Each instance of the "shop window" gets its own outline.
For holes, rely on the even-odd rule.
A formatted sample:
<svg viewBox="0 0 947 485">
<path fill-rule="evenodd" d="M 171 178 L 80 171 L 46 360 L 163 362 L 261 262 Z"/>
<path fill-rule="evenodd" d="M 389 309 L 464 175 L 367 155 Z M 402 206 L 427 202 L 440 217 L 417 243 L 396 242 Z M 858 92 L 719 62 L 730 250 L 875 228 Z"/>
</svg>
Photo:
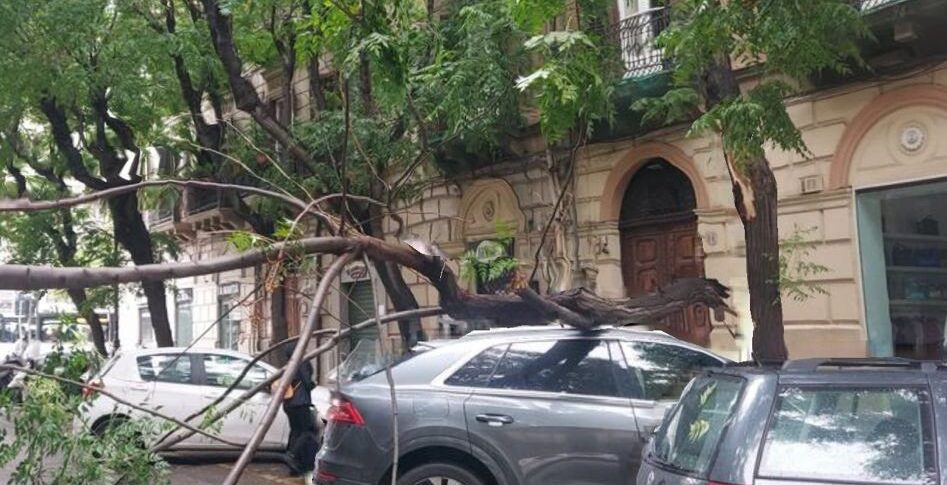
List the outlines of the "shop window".
<svg viewBox="0 0 947 485">
<path fill-rule="evenodd" d="M 937 182 L 862 192 L 857 195 L 858 225 L 866 319 L 871 351 L 875 355 L 891 355 L 922 359 L 940 359 L 944 357 L 945 318 L 947 314 L 947 182 Z"/>
</svg>

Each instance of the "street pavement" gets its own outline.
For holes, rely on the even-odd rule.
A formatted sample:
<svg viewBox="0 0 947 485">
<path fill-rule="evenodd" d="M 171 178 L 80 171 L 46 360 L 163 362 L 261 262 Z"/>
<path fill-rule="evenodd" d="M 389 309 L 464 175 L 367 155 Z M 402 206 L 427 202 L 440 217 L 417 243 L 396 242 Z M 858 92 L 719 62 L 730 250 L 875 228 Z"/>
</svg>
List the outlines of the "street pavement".
<svg viewBox="0 0 947 485">
<path fill-rule="evenodd" d="M 175 485 L 217 485 L 223 482 L 234 463 L 236 456 L 216 456 L 204 454 L 190 454 L 166 457 L 171 469 L 170 482 Z M 239 481 L 239 485 L 299 485 L 304 484 L 302 478 L 288 477 L 288 468 L 276 456 L 267 456 L 259 459 L 250 464 Z M 9 483 L 18 459 L 0 470 L 0 484 Z M 0 420 L 0 428 L 8 432 L 8 436 L 12 435 L 13 430 L 11 424 L 5 420 Z M 47 464 L 52 465 L 56 461 L 56 457 L 50 457 Z"/>
<path fill-rule="evenodd" d="M 220 484 L 227 475 L 233 465 L 233 459 L 221 459 L 209 457 L 195 457 L 186 459 L 168 459 L 171 466 L 170 482 L 175 485 L 201 485 Z M 243 485 L 299 485 L 303 483 L 303 479 L 289 477 L 287 467 L 280 461 L 262 459 L 252 463 L 244 473 L 239 483 Z"/>
</svg>

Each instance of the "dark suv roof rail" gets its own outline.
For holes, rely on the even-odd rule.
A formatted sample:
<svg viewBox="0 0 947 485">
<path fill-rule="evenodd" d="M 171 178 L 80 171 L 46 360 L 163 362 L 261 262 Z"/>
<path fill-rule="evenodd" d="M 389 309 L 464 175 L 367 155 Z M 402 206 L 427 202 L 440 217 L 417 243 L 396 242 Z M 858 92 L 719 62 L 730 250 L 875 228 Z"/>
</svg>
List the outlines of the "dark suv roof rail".
<svg viewBox="0 0 947 485">
<path fill-rule="evenodd" d="M 888 368 L 905 368 L 918 369 L 928 372 L 936 370 L 942 366 L 942 362 L 909 359 L 897 357 L 881 357 L 877 358 L 812 358 L 787 361 L 782 367 L 783 371 L 806 372 L 816 371 L 821 367 L 865 367 Z"/>
<path fill-rule="evenodd" d="M 744 368 L 748 367 L 769 368 L 781 368 L 786 362 L 782 360 L 768 360 L 764 359 L 762 360 L 753 360 L 736 362 L 726 363 L 722 366 L 727 368 L 737 367 Z"/>
</svg>

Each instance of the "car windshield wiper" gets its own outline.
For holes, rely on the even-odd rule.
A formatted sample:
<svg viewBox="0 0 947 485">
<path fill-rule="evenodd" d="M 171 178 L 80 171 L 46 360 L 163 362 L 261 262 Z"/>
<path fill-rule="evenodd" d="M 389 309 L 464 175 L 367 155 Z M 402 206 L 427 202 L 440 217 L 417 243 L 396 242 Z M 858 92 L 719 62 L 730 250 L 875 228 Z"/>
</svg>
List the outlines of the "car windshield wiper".
<svg viewBox="0 0 947 485">
<path fill-rule="evenodd" d="M 648 458 L 657 464 L 672 471 L 681 473 L 686 474 L 691 474 L 695 472 L 670 462 L 663 459 L 657 457 L 653 452 L 649 452 Z"/>
</svg>

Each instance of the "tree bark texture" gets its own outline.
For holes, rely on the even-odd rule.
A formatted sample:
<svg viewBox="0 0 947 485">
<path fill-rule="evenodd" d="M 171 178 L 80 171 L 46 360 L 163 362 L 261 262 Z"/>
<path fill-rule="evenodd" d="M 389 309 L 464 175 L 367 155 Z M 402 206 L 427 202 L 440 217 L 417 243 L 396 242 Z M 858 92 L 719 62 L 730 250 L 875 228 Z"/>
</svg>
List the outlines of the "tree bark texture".
<svg viewBox="0 0 947 485">
<path fill-rule="evenodd" d="M 755 324 L 752 341 L 753 357 L 757 360 L 787 360 L 788 351 L 785 343 L 783 317 L 779 279 L 779 245 L 777 215 L 777 195 L 776 180 L 766 158 L 750 162 L 746 169 L 754 195 L 752 203 L 755 209 L 755 217 L 748 218 L 740 211 L 745 233 L 747 277 L 750 290 L 750 304 L 751 316 Z M 734 196 L 738 206 L 742 205 L 743 194 L 738 185 L 734 184 Z"/>
<path fill-rule="evenodd" d="M 281 280 L 277 285 L 273 287 L 270 293 L 270 342 L 278 342 L 287 339 L 289 335 L 286 314 L 286 290 Z M 276 365 L 281 366 L 286 363 L 286 356 L 280 353 L 276 353 L 273 357 Z"/>
<path fill-rule="evenodd" d="M 118 196 L 108 202 L 113 219 L 115 236 L 118 241 L 129 254 L 135 265 L 150 265 L 155 263 L 151 236 L 146 226 L 139 210 L 137 193 L 133 192 Z M 142 281 L 142 289 L 146 297 L 154 331 L 156 344 L 161 347 L 169 347 L 174 346 L 167 307 L 164 281 L 158 280 L 154 281 Z"/>
<path fill-rule="evenodd" d="M 310 165 L 312 159 L 307 149 L 297 142 L 288 129 L 279 122 L 269 108 L 263 104 L 254 86 L 243 74 L 243 64 L 233 38 L 231 19 L 221 11 L 217 0 L 202 0 L 211 35 L 211 39 L 218 57 L 223 65 L 235 104 L 237 108 L 251 115 L 255 122 L 277 142 L 283 146 L 293 158 Z"/>
<path fill-rule="evenodd" d="M 744 227 L 746 250 L 746 265 L 750 299 L 751 317 L 754 323 L 752 346 L 753 359 L 782 361 L 789 357 L 785 342 L 783 319 L 779 285 L 779 241 L 777 219 L 777 194 L 775 177 L 765 157 L 738 163 L 729 154 L 725 154 L 730 172 L 735 204 Z M 728 58 L 721 58 L 716 65 L 709 68 L 698 84 L 709 109 L 727 100 L 741 96 L 739 84 L 734 74 Z"/>
<path fill-rule="evenodd" d="M 376 260 L 374 265 L 378 275 L 396 311 L 400 312 L 417 309 L 419 305 L 412 291 L 405 281 L 399 266 L 388 261 Z M 406 351 L 413 347 L 418 341 L 428 340 L 419 318 L 410 318 L 398 321 L 399 331 L 402 343 L 402 351 Z M 382 223 L 384 213 L 380 207 L 372 205 L 367 209 L 369 223 L 363 225 L 369 236 L 384 238 L 384 229 Z"/>
</svg>

